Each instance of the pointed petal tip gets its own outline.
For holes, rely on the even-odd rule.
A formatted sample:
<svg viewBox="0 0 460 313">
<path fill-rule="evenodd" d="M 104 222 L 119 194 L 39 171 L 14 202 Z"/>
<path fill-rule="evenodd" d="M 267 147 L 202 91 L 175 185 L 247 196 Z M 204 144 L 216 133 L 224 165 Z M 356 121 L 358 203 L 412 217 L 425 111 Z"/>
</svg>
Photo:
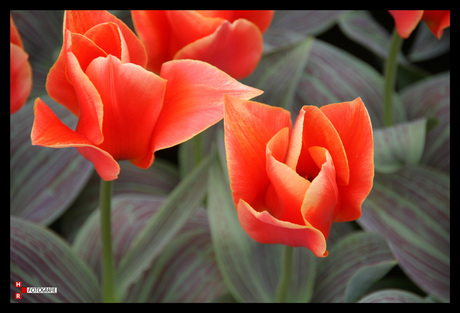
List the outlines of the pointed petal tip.
<svg viewBox="0 0 460 313">
<path fill-rule="evenodd" d="M 167 79 L 165 95 L 165 105 L 162 110 L 156 126 L 153 138 L 155 151 L 174 146 L 187 140 L 223 119 L 225 95 L 229 95 L 242 99 L 249 99 L 261 94 L 262 91 L 245 85 L 241 83 L 217 68 L 205 62 L 194 60 L 175 60 L 164 63 L 161 69 L 160 77 Z"/>
<path fill-rule="evenodd" d="M 41 146 L 51 148 L 76 148 L 83 157 L 92 162 L 100 177 L 105 180 L 109 181 L 117 179 L 120 171 L 120 167 L 116 160 L 107 152 L 95 146 L 79 133 L 74 131 L 64 124 L 59 119 L 49 107 L 38 97 L 34 104 L 35 119 L 32 127 L 31 140 L 33 145 Z"/>
</svg>

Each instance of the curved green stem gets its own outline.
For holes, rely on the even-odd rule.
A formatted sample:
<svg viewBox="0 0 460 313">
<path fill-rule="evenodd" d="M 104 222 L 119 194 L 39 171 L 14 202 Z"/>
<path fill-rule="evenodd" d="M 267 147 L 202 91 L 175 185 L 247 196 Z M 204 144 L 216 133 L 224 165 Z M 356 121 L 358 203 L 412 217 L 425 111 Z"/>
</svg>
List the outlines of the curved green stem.
<svg viewBox="0 0 460 313">
<path fill-rule="evenodd" d="M 112 181 L 105 181 L 101 179 L 100 190 L 100 222 L 101 244 L 102 249 L 101 258 L 102 282 L 102 298 L 103 302 L 115 302 L 114 283 L 114 263 L 112 247 L 111 217 L 111 205 Z"/>
<path fill-rule="evenodd" d="M 384 82 L 383 105 L 383 121 L 385 128 L 394 124 L 393 105 L 393 95 L 395 90 L 395 86 L 397 70 L 398 64 L 397 59 L 403 40 L 397 32 L 395 27 L 393 31 L 391 42 L 388 54 L 384 71 Z"/>
<path fill-rule="evenodd" d="M 284 249 L 282 269 L 282 273 L 280 282 L 278 286 L 277 296 L 276 300 L 280 303 L 286 302 L 287 294 L 291 278 L 293 258 L 293 254 L 294 250 L 293 247 L 285 246 Z"/>
</svg>

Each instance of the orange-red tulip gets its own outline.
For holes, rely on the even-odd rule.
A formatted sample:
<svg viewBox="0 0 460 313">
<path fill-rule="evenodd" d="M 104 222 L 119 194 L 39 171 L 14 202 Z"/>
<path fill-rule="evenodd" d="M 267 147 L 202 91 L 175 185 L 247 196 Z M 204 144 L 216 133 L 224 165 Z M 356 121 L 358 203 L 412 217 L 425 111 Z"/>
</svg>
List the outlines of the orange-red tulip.
<svg viewBox="0 0 460 313">
<path fill-rule="evenodd" d="M 92 162 L 101 178 L 107 181 L 117 179 L 120 169 L 117 160 L 128 160 L 140 168 L 147 168 L 153 164 L 155 151 L 173 146 L 185 141 L 220 120 L 223 116 L 224 94 L 249 99 L 262 93 L 261 91 L 244 85 L 215 67 L 201 61 L 187 60 L 170 61 L 163 65 L 159 76 L 145 69 L 146 57 L 145 52 L 139 40 L 129 28 L 119 20 L 105 11 L 71 11 L 65 13 L 64 24 L 64 44 L 58 59 L 48 75 L 47 82 L 47 89 L 50 96 L 73 112 L 79 119 L 75 131 L 63 124 L 45 103 L 39 97 L 35 102 L 35 117 L 31 138 L 34 145 L 57 148 L 75 147 L 86 158 Z"/>
<path fill-rule="evenodd" d="M 438 39 L 442 38 L 443 30 L 450 26 L 450 10 L 389 10 L 389 12 L 395 20 L 395 26 L 399 35 L 403 38 L 407 39 L 422 19 L 426 23 L 429 28 Z"/>
<path fill-rule="evenodd" d="M 132 11 L 132 16 L 135 28 L 146 48 L 148 56 L 148 68 L 155 72 L 159 72 L 162 63 L 175 59 L 193 59 L 205 61 L 221 69 L 235 78 L 240 79 L 252 73 L 261 58 L 263 47 L 262 33 L 267 29 L 271 22 L 274 11 L 242 11 L 212 10 L 210 11 Z"/>
<path fill-rule="evenodd" d="M 332 223 L 337 222 L 351 221 L 360 217 L 362 203 L 372 189 L 374 173 L 372 128 L 368 113 L 360 97 L 352 101 L 327 105 L 320 108 L 313 106 L 303 106 L 293 127 L 291 125 L 290 113 L 284 109 L 250 101 L 238 99 L 227 96 L 224 109 L 225 141 L 231 190 L 241 226 L 254 240 L 263 243 L 284 244 L 290 246 L 302 246 L 311 250 L 316 256 L 323 257 L 327 255 L 326 243 Z"/>
<path fill-rule="evenodd" d="M 30 94 L 32 87 L 32 69 L 28 60 L 28 55 L 24 50 L 23 44 L 21 38 L 10 13 L 10 114 L 17 112 L 26 102 Z"/>
</svg>

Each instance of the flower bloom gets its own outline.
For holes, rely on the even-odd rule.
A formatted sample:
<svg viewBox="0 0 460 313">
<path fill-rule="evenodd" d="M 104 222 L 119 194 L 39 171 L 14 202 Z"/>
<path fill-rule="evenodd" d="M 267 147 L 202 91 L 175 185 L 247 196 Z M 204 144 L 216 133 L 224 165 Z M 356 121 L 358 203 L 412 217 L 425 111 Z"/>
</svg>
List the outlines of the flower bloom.
<svg viewBox="0 0 460 313">
<path fill-rule="evenodd" d="M 320 108 L 313 106 L 303 106 L 293 127 L 291 127 L 290 113 L 284 109 L 250 101 L 226 97 L 224 113 L 225 139 L 230 185 L 240 224 L 247 234 L 260 243 L 282 244 L 295 247 L 300 246 L 308 248 L 318 257 L 327 257 L 326 243 L 332 223 L 350 221 L 360 218 L 362 203 L 372 189 L 374 172 L 372 127 L 368 113 L 360 97 L 352 101 L 327 105 Z"/>
<path fill-rule="evenodd" d="M 10 13 L 10 114 L 17 112 L 25 103 L 31 91 L 32 85 L 32 70 L 28 59 L 28 55 L 24 50 L 23 44 L 21 38 Z"/>
<path fill-rule="evenodd" d="M 395 20 L 395 26 L 400 37 L 407 39 L 422 19 L 426 23 L 429 28 L 438 39 L 442 38 L 443 30 L 450 26 L 450 10 L 389 10 L 389 12 Z"/>
<path fill-rule="evenodd" d="M 117 179 L 120 169 L 117 160 L 128 160 L 140 168 L 147 168 L 153 164 L 155 151 L 176 145 L 190 138 L 223 118 L 224 93 L 247 99 L 260 95 L 261 91 L 244 85 L 218 69 L 201 61 L 181 60 L 168 62 L 162 65 L 160 76 L 145 69 L 146 55 L 141 43 L 131 30 L 117 18 L 105 11 L 71 11 L 64 14 L 64 43 L 57 61 L 48 74 L 47 85 L 48 94 L 58 102 L 66 107 L 79 118 L 75 131 L 64 124 L 39 97 L 35 102 L 35 118 L 32 130 L 31 138 L 34 145 L 56 148 L 74 147 L 86 158 L 93 163 L 100 177 L 107 181 Z"/>
<path fill-rule="evenodd" d="M 274 11 L 232 11 L 226 10 L 192 11 L 139 11 L 133 10 L 132 17 L 136 31 L 146 47 L 148 58 L 147 68 L 155 72 L 159 72 L 162 63 L 175 59 L 192 59 L 201 60 L 216 66 L 238 80 L 253 72 L 261 57 L 263 49 L 263 41 L 262 34 L 269 26 L 273 17 Z"/>
</svg>

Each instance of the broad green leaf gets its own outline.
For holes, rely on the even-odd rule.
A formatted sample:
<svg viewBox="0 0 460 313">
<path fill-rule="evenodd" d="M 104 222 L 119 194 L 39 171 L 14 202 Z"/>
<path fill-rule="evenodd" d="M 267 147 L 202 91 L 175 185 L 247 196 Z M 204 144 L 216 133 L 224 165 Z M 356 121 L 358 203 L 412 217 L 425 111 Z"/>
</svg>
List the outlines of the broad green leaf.
<svg viewBox="0 0 460 313">
<path fill-rule="evenodd" d="M 198 302 L 209 301 L 223 294 L 225 288 L 214 257 L 206 212 L 200 209 L 180 230 L 177 234 L 146 269 L 136 282 L 129 288 L 126 297 L 121 300 L 125 302 Z M 142 194 L 124 193 L 113 198 L 112 218 L 113 236 L 113 248 L 116 268 L 131 248 L 132 244 L 148 223 L 155 215 L 160 207 L 165 203 L 166 197 L 160 197 Z M 100 252 L 99 213 L 95 212 L 83 226 L 74 243 L 73 248 L 90 266 L 100 277 Z"/>
<path fill-rule="evenodd" d="M 359 231 L 348 235 L 331 247 L 327 258 L 320 260 L 318 268 L 318 274 L 315 283 L 315 289 L 312 302 L 353 302 L 359 299 L 367 290 L 370 286 L 381 278 L 393 267 L 398 263 L 392 254 L 385 240 L 381 235 Z"/>
<path fill-rule="evenodd" d="M 218 132 L 222 129 L 224 123 L 220 122 L 209 128 L 183 143 L 179 145 L 178 157 L 179 161 L 179 169 L 180 177 L 184 177 L 188 175 L 193 169 L 196 166 L 208 155 L 213 151 Z"/>
<path fill-rule="evenodd" d="M 424 299 L 417 295 L 407 291 L 394 289 L 385 290 L 377 291 L 367 295 L 358 301 L 361 303 L 421 303 L 426 302 Z"/>
<path fill-rule="evenodd" d="M 266 103 L 270 105 L 282 107 L 290 110 L 292 107 L 292 103 L 299 81 L 300 76 L 304 69 L 309 56 L 309 53 L 313 43 L 313 38 L 309 37 L 297 43 L 296 45 L 287 47 L 264 55 L 254 73 L 243 81 L 246 84 L 264 90 L 263 94 L 257 97 L 256 101 Z"/>
<path fill-rule="evenodd" d="M 170 242 L 182 227 L 197 211 L 200 207 L 206 194 L 208 172 L 207 168 L 210 162 L 208 157 L 201 162 L 188 176 L 184 178 L 170 194 L 153 218 L 149 219 L 146 225 L 133 242 L 130 248 L 123 257 L 120 262 L 117 272 L 117 288 L 120 297 L 123 297 L 129 286 L 139 279 L 140 275 L 151 265 L 153 261 L 164 249 Z"/>
<path fill-rule="evenodd" d="M 450 71 L 432 76 L 409 86 L 400 92 L 402 101 L 408 116 L 409 120 L 420 118 L 426 118 L 430 121 L 434 121 L 434 127 L 427 133 L 424 153 L 422 159 L 422 163 L 441 169 L 445 171 L 450 171 Z"/>
<path fill-rule="evenodd" d="M 271 52 L 274 50 L 286 47 L 296 43 L 304 39 L 309 36 L 315 36 L 325 31 L 332 26 L 341 15 L 347 12 L 342 10 L 335 11 L 333 10 L 276 10 L 271 25 L 264 34 L 264 52 Z"/>
<path fill-rule="evenodd" d="M 235 299 L 240 302 L 274 302 L 276 298 L 276 293 L 281 274 L 282 254 L 284 246 L 280 245 L 274 245 L 260 244 L 251 239 L 243 230 L 239 224 L 236 211 L 234 207 L 228 183 L 228 178 L 220 168 L 217 161 L 211 165 L 209 181 L 208 207 L 212 238 L 219 267 L 227 287 Z M 307 302 L 311 296 L 316 267 L 314 256 L 310 251 L 304 248 L 295 248 L 293 260 L 293 274 L 288 293 L 288 302 Z"/>
<path fill-rule="evenodd" d="M 416 165 L 421 160 L 425 145 L 426 131 L 426 119 L 418 119 L 418 120 L 397 124 L 397 125 L 374 130 L 375 170 L 384 173 L 390 173 L 395 171 L 405 165 Z"/>
<path fill-rule="evenodd" d="M 163 251 L 154 262 L 151 268 L 142 275 L 141 279 L 131 287 L 125 301 L 130 302 L 209 302 L 227 292 L 218 268 L 212 244 L 206 210 L 200 210 L 184 227 L 180 232 Z"/>
<path fill-rule="evenodd" d="M 11 216 L 10 233 L 11 238 L 10 247 L 10 299 L 14 302 L 96 302 L 100 301 L 100 289 L 93 273 L 62 239 L 47 229 L 30 222 Z M 43 294 L 33 294 L 29 293 L 23 294 L 21 300 L 14 300 L 14 293 L 20 291 L 14 286 L 14 281 L 21 281 L 23 287 L 57 287 L 57 293 Z"/>
<path fill-rule="evenodd" d="M 403 271 L 423 290 L 434 297 L 444 301 L 449 301 L 450 297 L 450 176 L 435 169 L 419 165 L 417 166 L 406 166 L 391 174 L 376 174 L 373 189 L 363 205 L 363 216 L 357 221 L 366 230 L 381 233 L 387 240 Z"/>
<path fill-rule="evenodd" d="M 120 261 L 130 248 L 133 241 L 145 226 L 147 222 L 164 202 L 166 198 L 144 195 L 127 193 L 112 197 L 112 219 L 114 258 L 115 266 L 119 265 Z M 100 218 L 99 210 L 96 210 L 86 221 L 77 234 L 73 244 L 73 248 L 76 252 L 95 272 L 100 279 L 101 267 L 100 223 L 99 216 Z"/>
<path fill-rule="evenodd" d="M 113 184 L 113 196 L 115 196 L 126 193 L 143 194 L 165 196 L 171 192 L 177 184 L 179 180 L 179 175 L 177 169 L 170 163 L 160 158 L 156 158 L 154 164 L 148 169 L 141 169 L 128 162 L 120 162 L 121 171 L 119 177 Z M 92 176 L 78 197 L 72 205 L 56 223 L 65 237 L 69 241 L 73 241 L 75 235 L 91 213 L 98 208 L 100 183 L 100 177 L 95 171 Z"/>
<path fill-rule="evenodd" d="M 446 52 L 450 49 L 450 28 L 446 28 L 443 32 L 443 36 L 439 39 L 435 36 L 425 23 L 420 23 L 414 35 L 415 37 L 414 41 L 410 49 L 408 54 L 408 58 L 413 62 L 417 62 L 424 61 L 429 59 L 434 58 Z"/>
<path fill-rule="evenodd" d="M 92 164 L 81 156 L 76 149 L 57 149 L 32 146 L 30 137 L 34 116 L 31 102 L 27 103 L 22 109 L 10 117 L 10 207 L 11 215 L 30 220 L 36 223 L 47 225 L 51 223 L 68 208 L 78 195 L 89 178 L 93 170 Z M 51 100 L 47 95 L 41 99 L 49 104 L 62 121 L 71 127 L 76 125 L 76 118 L 67 109 Z"/>
</svg>

